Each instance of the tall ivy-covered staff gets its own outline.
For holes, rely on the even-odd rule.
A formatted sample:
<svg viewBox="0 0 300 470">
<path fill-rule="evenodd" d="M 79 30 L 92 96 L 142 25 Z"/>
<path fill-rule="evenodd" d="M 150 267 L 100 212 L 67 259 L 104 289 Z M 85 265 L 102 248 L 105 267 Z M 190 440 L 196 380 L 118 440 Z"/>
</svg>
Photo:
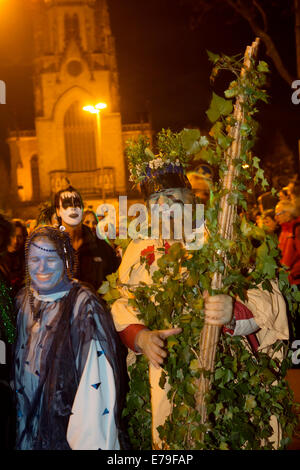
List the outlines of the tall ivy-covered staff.
<svg viewBox="0 0 300 470">
<path fill-rule="evenodd" d="M 220 203 L 220 208 L 218 216 L 218 228 L 219 234 L 222 238 L 229 239 L 233 237 L 232 229 L 236 212 L 236 206 L 229 201 L 230 193 L 233 188 L 233 181 L 238 175 L 238 170 L 233 160 L 239 158 L 241 149 L 241 127 L 244 122 L 244 113 L 243 109 L 244 95 L 239 95 L 236 100 L 233 117 L 234 117 L 234 124 L 229 129 L 228 134 L 232 142 L 230 147 L 225 154 L 226 165 L 228 169 L 225 173 L 222 186 L 223 194 Z M 202 330 L 200 340 L 200 367 L 207 371 L 213 371 L 217 344 L 220 336 L 222 325 L 211 324 L 206 321 Z M 202 422 L 205 422 L 206 416 L 205 395 L 209 388 L 210 379 L 206 375 L 202 375 L 199 381 L 199 389 L 196 394 L 196 399 L 197 407 L 202 417 Z M 251 45 L 247 47 L 244 57 L 244 65 L 241 71 L 241 77 L 248 72 L 251 67 L 252 61 L 256 56 L 259 44 L 259 37 Z M 212 280 L 212 289 L 216 291 L 222 288 L 222 273 L 216 271 Z M 226 252 L 224 256 L 226 259 Z"/>
</svg>

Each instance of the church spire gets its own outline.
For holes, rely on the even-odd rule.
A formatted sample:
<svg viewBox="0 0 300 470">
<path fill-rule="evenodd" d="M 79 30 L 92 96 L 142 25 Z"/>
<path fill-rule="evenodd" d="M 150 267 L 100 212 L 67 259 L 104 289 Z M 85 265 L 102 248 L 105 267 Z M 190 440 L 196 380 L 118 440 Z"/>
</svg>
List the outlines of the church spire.
<svg viewBox="0 0 300 470">
<path fill-rule="evenodd" d="M 89 71 L 90 79 L 94 80 L 96 71 L 107 71 L 110 75 L 110 88 L 112 109 L 119 111 L 119 93 L 118 74 L 114 39 L 111 32 L 109 12 L 106 0 L 34 0 L 34 12 L 33 16 L 34 26 L 35 60 L 35 73 L 36 95 L 39 101 L 40 94 L 37 88 L 43 73 L 55 73 L 57 82 L 62 81 L 63 67 L 67 66 L 68 73 L 75 78 L 85 67 Z M 40 108 L 36 114 L 41 115 Z"/>
</svg>

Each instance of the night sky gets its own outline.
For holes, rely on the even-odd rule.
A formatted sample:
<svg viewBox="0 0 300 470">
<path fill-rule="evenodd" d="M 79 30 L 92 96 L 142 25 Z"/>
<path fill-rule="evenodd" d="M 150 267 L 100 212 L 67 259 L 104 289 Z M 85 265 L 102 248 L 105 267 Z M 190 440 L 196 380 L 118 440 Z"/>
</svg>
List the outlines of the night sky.
<svg viewBox="0 0 300 470">
<path fill-rule="evenodd" d="M 230 55 L 242 53 L 255 38 L 247 22 L 232 13 L 231 8 L 218 9 L 206 16 L 197 29 L 192 29 L 191 24 L 193 13 L 190 6 L 183 0 L 108 0 L 112 31 L 115 38 L 119 75 L 123 123 L 144 120 L 148 113 L 155 131 L 169 127 L 174 130 L 179 130 L 185 126 L 194 125 L 206 130 L 209 126 L 205 112 L 209 107 L 212 91 L 222 94 L 232 77 L 219 76 L 213 88 L 209 80 L 211 67 L 206 50 Z M 2 141 L 2 155 L 7 158 L 4 143 L 7 127 L 29 129 L 34 127 L 32 80 L 32 43 L 28 0 L 0 0 L 0 78 L 7 82 L 7 106 L 0 105 L 0 137 Z M 268 84 L 269 104 L 260 106 L 259 120 L 261 124 L 258 145 L 262 159 L 269 148 L 276 129 L 280 130 L 292 151 L 297 155 L 297 142 L 300 135 L 300 107 L 291 103 L 291 87 L 279 77 L 262 45 L 259 58 L 268 62 L 272 71 Z M 286 9 L 286 13 L 282 14 L 282 6 L 292 5 L 292 0 L 263 0 L 267 7 L 272 36 L 291 74 L 297 79 L 293 14 Z"/>
</svg>

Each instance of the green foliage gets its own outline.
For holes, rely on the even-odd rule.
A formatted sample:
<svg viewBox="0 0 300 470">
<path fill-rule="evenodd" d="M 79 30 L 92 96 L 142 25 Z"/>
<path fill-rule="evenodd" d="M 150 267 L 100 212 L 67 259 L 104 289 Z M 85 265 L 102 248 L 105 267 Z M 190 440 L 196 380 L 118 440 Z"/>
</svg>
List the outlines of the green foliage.
<svg viewBox="0 0 300 470">
<path fill-rule="evenodd" d="M 237 450 L 269 450 L 273 449 L 272 436 L 273 432 L 270 422 L 271 416 L 275 416 L 280 424 L 284 436 L 281 440 L 279 448 L 283 449 L 287 442 L 286 436 L 291 435 L 296 422 L 295 416 L 292 412 L 291 406 L 286 405 L 292 401 L 292 393 L 284 377 L 289 363 L 288 358 L 281 361 L 276 357 L 276 352 L 287 347 L 281 342 L 276 343 L 268 354 L 258 352 L 255 356 L 244 347 L 244 342 L 238 337 L 222 336 L 217 353 L 213 385 L 207 401 L 207 411 L 209 415 L 208 431 L 205 435 L 204 449 Z"/>
<path fill-rule="evenodd" d="M 13 344 L 16 338 L 16 320 L 14 314 L 14 308 L 12 298 L 12 291 L 11 287 L 7 287 L 4 281 L 0 275 L 0 337 L 4 338 L 7 342 Z"/>
<path fill-rule="evenodd" d="M 206 137 L 200 135 L 200 131 L 196 129 L 183 129 L 180 133 L 173 132 L 169 129 L 163 129 L 157 135 L 155 146 L 157 152 L 155 155 L 150 148 L 150 142 L 147 136 L 140 135 L 137 140 L 127 140 L 126 154 L 128 159 L 130 174 L 130 180 L 137 184 L 146 179 L 155 175 L 157 171 L 170 166 L 180 166 L 184 168 L 188 165 L 190 159 L 190 155 L 196 153 L 204 146 L 208 144 Z"/>
<path fill-rule="evenodd" d="M 123 416 L 127 421 L 130 417 L 130 425 L 128 429 L 129 436 L 133 449 L 151 449 L 151 417 L 150 390 L 148 376 L 148 363 L 145 356 L 138 356 L 134 366 L 129 367 L 130 381 L 131 390 L 127 397 L 126 407 L 123 412 Z"/>
<path fill-rule="evenodd" d="M 241 337 L 222 336 L 218 349 L 212 387 L 207 397 L 209 417 L 205 426 L 200 424 L 201 418 L 195 406 L 195 394 L 198 380 L 202 372 L 198 355 L 200 334 L 204 323 L 203 296 L 205 290 L 212 294 L 223 293 L 246 300 L 247 290 L 259 287 L 272 291 L 272 280 L 277 278 L 282 292 L 294 317 L 299 314 L 299 293 L 289 285 L 286 272 L 279 263 L 276 237 L 268 234 L 247 219 L 247 195 L 250 183 L 265 188 L 268 184 L 259 165 L 260 159 L 252 154 L 257 127 L 253 117 L 257 111 L 256 104 L 259 100 L 266 101 L 266 94 L 263 88 L 268 65 L 262 61 L 241 76 L 241 59 L 208 53 L 214 65 L 212 79 L 223 69 L 230 70 L 235 76 L 223 98 L 214 94 L 207 114 L 212 123 L 209 139 L 201 135 L 198 130 L 184 130 L 179 133 L 171 145 L 165 132 L 160 138 L 161 148 L 166 155 L 178 145 L 187 156 L 206 160 L 217 169 L 219 177 L 211 192 L 209 204 L 205 212 L 205 223 L 209 237 L 202 249 L 188 252 L 180 243 L 173 244 L 167 253 L 156 253 L 158 269 L 154 272 L 151 285 L 141 284 L 132 291 L 134 298 L 130 303 L 139 310 L 139 318 L 151 329 L 164 329 L 177 326 L 182 328 L 182 334 L 167 339 L 168 356 L 165 362 L 160 382 L 162 387 L 168 380 L 170 387 L 168 395 L 173 410 L 159 431 L 162 440 L 172 449 L 267 449 L 276 448 L 269 439 L 271 435 L 270 415 L 276 416 L 282 428 L 281 449 L 286 446 L 292 433 L 294 423 L 291 393 L 284 378 L 291 361 L 287 356 L 282 363 L 276 358 L 275 349 L 285 348 L 282 343 L 275 344 L 273 354 L 250 353 Z M 139 358 L 131 370 L 131 388 L 127 398 L 127 408 L 124 414 L 129 417 L 129 431 L 135 449 L 150 449 L 151 422 L 149 396 L 145 389 L 148 374 L 146 360 Z M 233 190 L 227 196 L 230 204 L 235 204 L 236 215 L 232 239 L 222 238 L 218 231 L 218 217 L 221 197 L 227 194 L 222 188 L 221 183 L 227 170 L 226 156 L 233 140 L 228 128 L 236 125 L 230 98 L 239 97 L 244 116 L 240 134 L 240 152 L 234 162 L 238 176 L 233 180 Z M 223 274 L 223 288 L 219 291 L 211 291 L 211 280 L 215 272 Z M 111 287 L 106 293 L 113 300 L 117 286 L 112 278 Z M 147 257 L 140 261 L 147 263 Z"/>
<path fill-rule="evenodd" d="M 231 113 L 233 108 L 232 106 L 232 102 L 219 96 L 214 93 L 213 92 L 213 97 L 211 102 L 210 107 L 206 113 L 209 119 L 212 123 L 216 122 L 221 116 L 227 116 Z"/>
</svg>

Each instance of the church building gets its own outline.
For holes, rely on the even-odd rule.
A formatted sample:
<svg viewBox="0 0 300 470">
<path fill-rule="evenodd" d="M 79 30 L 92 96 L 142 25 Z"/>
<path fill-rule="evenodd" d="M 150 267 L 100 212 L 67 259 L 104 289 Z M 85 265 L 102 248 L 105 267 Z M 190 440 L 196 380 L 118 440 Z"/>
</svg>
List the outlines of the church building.
<svg viewBox="0 0 300 470">
<path fill-rule="evenodd" d="M 25 218 L 36 217 L 37 207 L 41 202 L 50 201 L 54 193 L 64 187 L 69 182 L 81 192 L 86 205 L 95 209 L 103 201 L 117 204 L 118 195 L 126 194 L 128 181 L 127 168 L 124 153 L 125 141 L 142 133 L 151 137 L 151 129 L 149 123 L 123 124 L 120 110 L 120 97 L 114 39 L 111 32 L 109 14 L 106 0 L 33 0 L 32 5 L 32 24 L 34 35 L 34 67 L 35 129 L 10 133 L 8 140 L 11 159 L 11 179 L 12 191 L 18 194 L 18 198 L 15 216 Z M 107 106 L 94 115 L 82 109 L 85 105 L 94 106 L 98 103 L 103 103 Z"/>
</svg>

